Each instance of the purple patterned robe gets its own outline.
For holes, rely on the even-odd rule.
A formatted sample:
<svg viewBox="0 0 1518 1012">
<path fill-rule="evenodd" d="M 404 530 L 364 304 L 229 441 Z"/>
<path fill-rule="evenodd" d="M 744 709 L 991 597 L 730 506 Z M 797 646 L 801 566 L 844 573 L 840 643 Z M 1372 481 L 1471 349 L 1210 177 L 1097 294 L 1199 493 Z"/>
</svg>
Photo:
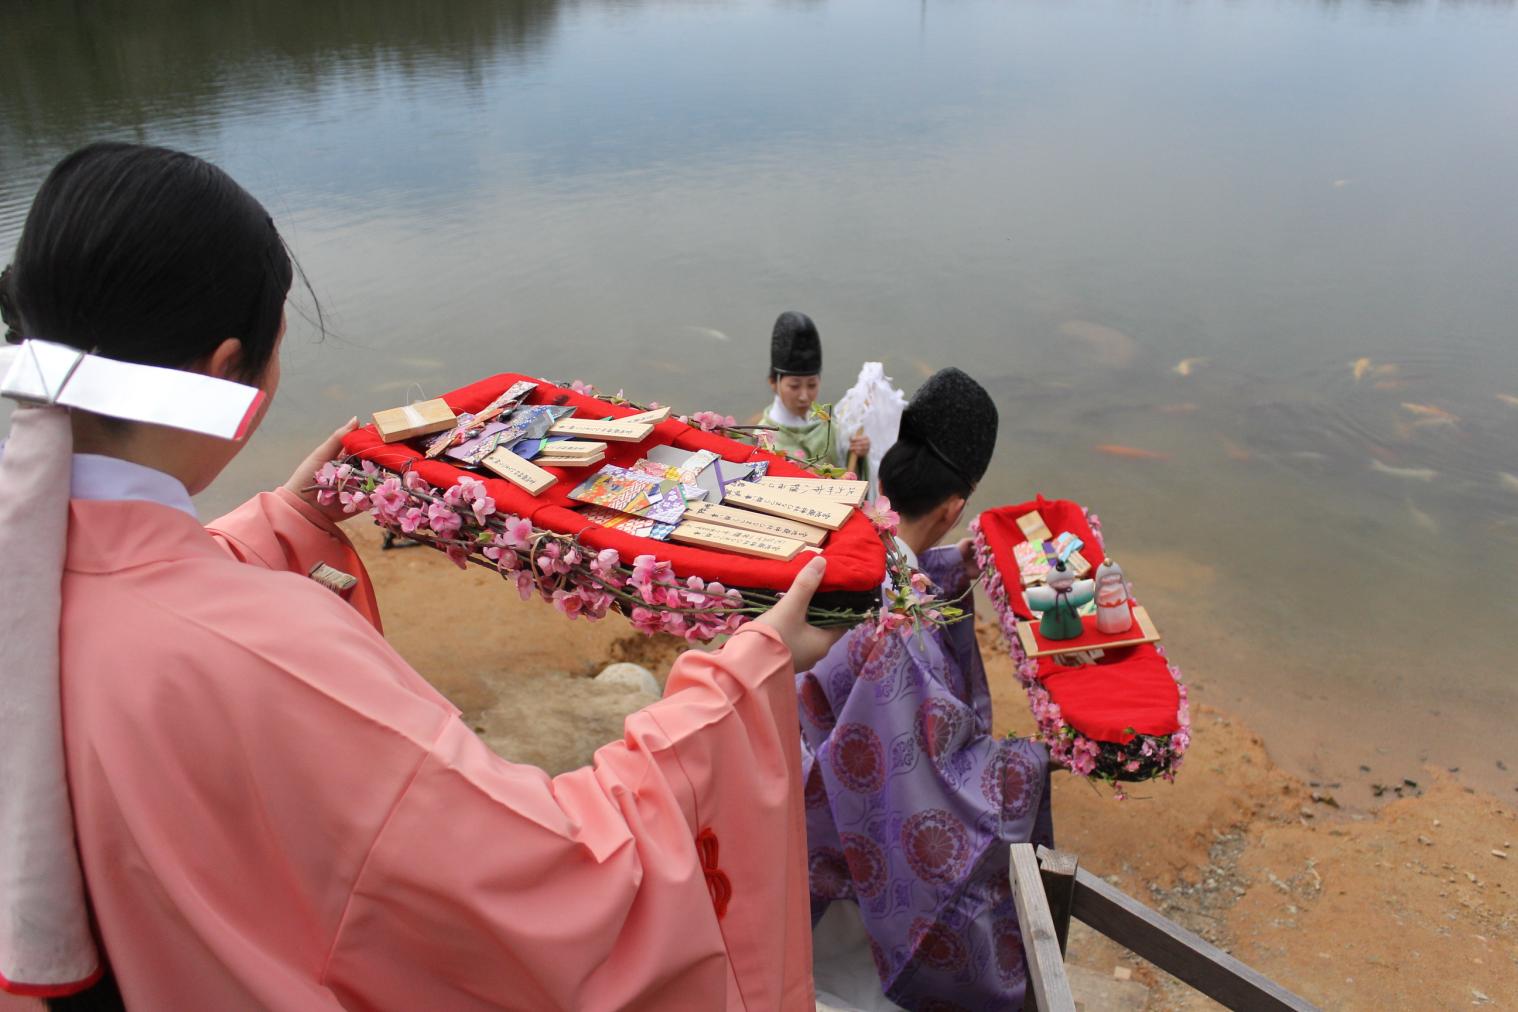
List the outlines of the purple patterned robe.
<svg viewBox="0 0 1518 1012">
<path fill-rule="evenodd" d="M 812 903 L 814 925 L 832 901 L 857 902 L 886 997 L 907 1009 L 1003 1009 L 1020 1007 L 1026 982 L 1022 943 L 1009 881 L 1009 843 L 1030 841 L 1053 846 L 1047 749 L 1039 742 L 992 737 L 989 692 L 971 615 L 942 630 L 877 634 L 873 627 L 854 628 L 813 671 L 798 675 Z M 920 566 L 948 598 L 959 594 L 968 582 L 956 547 L 925 552 Z"/>
</svg>

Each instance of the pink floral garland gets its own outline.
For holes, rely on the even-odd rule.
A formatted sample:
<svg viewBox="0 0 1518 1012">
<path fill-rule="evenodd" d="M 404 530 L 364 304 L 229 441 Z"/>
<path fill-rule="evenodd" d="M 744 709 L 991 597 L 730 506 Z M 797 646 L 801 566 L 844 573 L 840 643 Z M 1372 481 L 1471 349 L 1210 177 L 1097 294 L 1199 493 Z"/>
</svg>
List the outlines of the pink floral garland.
<svg viewBox="0 0 1518 1012">
<path fill-rule="evenodd" d="M 1136 735 L 1126 744 L 1093 740 L 1065 722 L 1060 709 L 1038 679 L 1039 661 L 1024 654 L 1016 627 L 1018 619 L 1011 606 L 1008 590 L 977 520 L 971 523 L 971 531 L 987 594 L 997 614 L 1020 683 L 1024 686 L 1039 733 L 1049 748 L 1052 759 L 1078 775 L 1110 783 L 1118 800 L 1127 798 L 1122 783 L 1148 780 L 1159 777 L 1172 782 L 1190 742 L 1190 724 L 1187 691 L 1179 669 L 1167 660 L 1168 670 L 1177 683 L 1179 706 L 1177 714 L 1178 730 L 1168 736 Z M 1086 510 L 1086 518 L 1097 543 L 1098 555 L 1104 555 L 1101 525 L 1097 515 Z M 1156 650 L 1164 657 L 1163 645 L 1155 644 Z"/>
<path fill-rule="evenodd" d="M 646 634 L 665 632 L 699 643 L 730 633 L 773 606 L 780 594 L 766 590 L 738 590 L 694 575 L 680 581 L 671 564 L 650 554 L 638 555 L 627 565 L 615 549 L 589 550 L 572 536 L 535 528 L 528 519 L 498 511 L 483 482 L 467 475 L 445 491 L 431 486 L 413 469 L 398 474 L 370 462 L 344 459 L 326 462 L 313 477 L 317 501 L 324 506 L 339 504 L 347 514 L 368 512 L 379 526 L 442 551 L 462 570 L 472 563 L 492 569 L 514 584 L 524 601 L 537 594 L 570 619 L 598 620 L 614 609 L 623 613 L 637 630 Z M 811 607 L 807 620 L 818 626 L 854 625 L 873 619 L 884 629 L 921 623 L 940 624 L 960 619 L 962 610 L 925 592 L 920 575 L 907 571 L 891 537 L 898 518 L 883 498 L 864 509 L 886 543 L 892 582 L 904 588 L 882 608 L 865 611 Z"/>
</svg>

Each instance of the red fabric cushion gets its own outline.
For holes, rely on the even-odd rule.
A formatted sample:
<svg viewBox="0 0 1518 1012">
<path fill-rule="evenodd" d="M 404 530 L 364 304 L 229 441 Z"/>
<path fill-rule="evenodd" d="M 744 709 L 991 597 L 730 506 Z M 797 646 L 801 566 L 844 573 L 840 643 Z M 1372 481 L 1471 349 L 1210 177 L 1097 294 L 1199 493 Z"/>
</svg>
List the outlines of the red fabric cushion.
<svg viewBox="0 0 1518 1012">
<path fill-rule="evenodd" d="M 444 460 L 427 460 L 407 443 L 384 444 L 371 424 L 348 435 L 344 441 L 346 451 L 398 472 L 410 465 L 431 485 L 447 489 L 465 475 L 482 480 L 500 510 L 526 517 L 538 528 L 579 536 L 581 541 L 594 549 L 615 548 L 626 561 L 645 553 L 670 562 L 679 577 L 694 575 L 735 587 L 785 590 L 813 553 L 803 552 L 789 562 L 760 559 L 709 549 L 651 540 L 586 522 L 567 493 L 599 468 L 544 468 L 561 479 L 536 498 L 510 482 L 487 473 L 464 470 Z M 820 591 L 870 591 L 878 588 L 885 575 L 885 548 L 870 521 L 856 510 L 842 528 L 828 536 L 823 553 L 830 563 Z M 649 438 L 640 444 L 609 442 L 605 463 L 630 467 L 654 445 L 667 444 L 689 450 L 709 449 L 730 461 L 769 460 L 771 476 L 803 477 L 810 473 L 778 456 L 737 441 L 689 427 L 671 418 L 657 425 Z M 601 419 L 637 414 L 636 409 L 615 405 L 520 374 L 498 374 L 442 396 L 456 412 L 481 410 L 517 380 L 538 382 L 527 403 L 573 405 L 576 418 Z"/>
<path fill-rule="evenodd" d="M 1138 733 L 1162 736 L 1178 731 L 1179 691 L 1166 662 L 1153 644 L 1107 650 L 1098 665 L 1065 667 L 1052 657 L 1038 658 L 1038 677 L 1070 726 L 1093 740 L 1126 743 L 1134 736 L 1125 730 L 1131 727 Z M 1020 619 L 1031 619 L 1031 613 L 1022 597 L 1014 546 L 1027 540 L 1015 520 L 1036 508 L 1053 534 L 1072 532 L 1088 546 L 1081 552 L 1095 567 L 1104 556 L 1104 550 L 1088 524 L 1083 507 L 1071 500 L 1048 500 L 1040 495 L 1033 501 L 983 512 L 979 519 L 981 530 L 1006 587 L 1009 606 Z"/>
<path fill-rule="evenodd" d="M 1040 658 L 1039 679 L 1060 709 L 1065 722 L 1093 740 L 1127 744 L 1134 736 L 1125 729 L 1146 735 L 1165 736 L 1178 730 L 1179 691 L 1166 662 L 1151 643 L 1108 651 L 1096 665 L 1065 667 L 1048 658 Z"/>
</svg>

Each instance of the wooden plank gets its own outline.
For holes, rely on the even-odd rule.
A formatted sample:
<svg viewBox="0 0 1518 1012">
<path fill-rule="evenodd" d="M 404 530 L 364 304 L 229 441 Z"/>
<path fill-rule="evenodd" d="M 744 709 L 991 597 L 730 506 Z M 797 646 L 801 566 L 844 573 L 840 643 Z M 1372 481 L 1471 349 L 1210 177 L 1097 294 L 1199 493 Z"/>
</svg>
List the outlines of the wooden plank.
<svg viewBox="0 0 1518 1012">
<path fill-rule="evenodd" d="M 481 461 L 482 466 L 533 495 L 539 494 L 557 482 L 558 478 L 535 464 L 504 448 L 498 448 Z"/>
<path fill-rule="evenodd" d="M 456 415 L 442 398 L 435 398 L 373 413 L 373 422 L 383 442 L 390 443 L 452 429 L 456 423 Z"/>
<path fill-rule="evenodd" d="M 1066 954 L 1078 859 L 1076 855 L 1070 852 L 1052 850 L 1041 845 L 1036 850 L 1045 895 L 1048 902 L 1061 954 Z"/>
<path fill-rule="evenodd" d="M 1026 960 L 1028 989 L 1033 1001 L 1031 1006 L 1042 1012 L 1075 1012 L 1075 1006 L 1049 907 L 1043 889 L 1042 880 L 1033 845 L 1026 843 L 1011 844 L 1011 881 Z M 1024 1008 L 1031 1007 L 1026 996 Z"/>
<path fill-rule="evenodd" d="M 1025 656 L 1030 657 L 1038 656 L 1039 645 L 1033 633 L 1033 623 L 1020 620 L 1017 624 L 1017 633 Z"/>
<path fill-rule="evenodd" d="M 1152 910 L 1085 869 L 1077 869 L 1073 916 L 1219 1003 L 1236 1010 L 1314 1012 L 1316 1007 L 1189 931 Z"/>
<path fill-rule="evenodd" d="M 780 561 L 790 561 L 805 546 L 801 541 L 698 521 L 684 521 L 677 526 L 670 537 L 674 541 Z"/>
<path fill-rule="evenodd" d="M 582 468 L 602 464 L 606 458 L 604 453 L 589 457 L 563 457 L 541 456 L 534 461 L 540 466 L 547 466 L 565 468 Z"/>
<path fill-rule="evenodd" d="M 1089 634 L 1076 639 L 1046 643 L 1035 638 L 1033 632 L 1036 622 L 1019 621 L 1017 625 L 1019 639 L 1028 657 L 1056 656 L 1061 654 L 1110 649 L 1159 641 L 1161 637 L 1144 607 L 1135 604 L 1132 610 L 1137 631 L 1132 630 L 1115 638 L 1093 641 L 1088 638 L 1095 626 L 1095 616 L 1081 616 Z"/>
<path fill-rule="evenodd" d="M 549 430 L 550 434 L 617 442 L 640 442 L 647 438 L 652 431 L 653 426 L 645 423 L 627 423 L 621 420 L 606 421 L 571 417 L 558 420 Z"/>
<path fill-rule="evenodd" d="M 605 453 L 608 447 L 606 442 L 574 440 L 563 440 L 544 444 L 540 455 L 569 456 L 590 456 L 600 453 Z"/>
<path fill-rule="evenodd" d="M 1035 510 L 1018 517 L 1016 521 L 1018 527 L 1029 541 L 1040 542 L 1053 540 L 1053 535 L 1039 513 Z"/>
<path fill-rule="evenodd" d="M 868 489 L 868 482 L 855 480 L 805 479 L 766 476 L 757 480 L 756 484 L 776 491 L 819 498 L 856 507 L 862 504 Z"/>
<path fill-rule="evenodd" d="M 809 546 L 820 546 L 828 533 L 826 529 L 790 521 L 749 510 L 700 501 L 692 501 L 687 504 L 687 516 L 706 522 L 799 540 Z"/>
<path fill-rule="evenodd" d="M 623 423 L 648 424 L 652 425 L 660 423 L 669 417 L 671 409 L 668 405 L 660 408 L 654 409 L 623 417 L 617 420 Z"/>
<path fill-rule="evenodd" d="M 728 486 L 724 495 L 724 503 L 738 505 L 767 514 L 837 531 L 853 512 L 853 508 L 842 504 L 828 502 L 808 497 L 794 496 L 770 490 L 751 482 L 739 482 Z"/>
</svg>

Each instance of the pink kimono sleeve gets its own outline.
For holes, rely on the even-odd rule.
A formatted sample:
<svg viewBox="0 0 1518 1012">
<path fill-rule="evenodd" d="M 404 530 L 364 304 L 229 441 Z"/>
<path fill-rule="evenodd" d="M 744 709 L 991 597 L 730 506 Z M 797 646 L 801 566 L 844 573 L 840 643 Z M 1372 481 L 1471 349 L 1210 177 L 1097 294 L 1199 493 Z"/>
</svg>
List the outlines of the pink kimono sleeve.
<svg viewBox="0 0 1518 1012">
<path fill-rule="evenodd" d="M 317 563 L 324 563 L 357 578 L 358 584 L 342 596 L 382 632 L 379 610 L 371 582 L 360 557 L 338 525 L 283 486 L 275 491 L 259 493 L 241 506 L 207 525 L 207 530 L 223 549 L 240 561 L 278 571 L 290 571 L 306 577 Z"/>
<path fill-rule="evenodd" d="M 538 769 L 503 763 L 458 721 L 450 721 L 384 825 L 355 884 L 322 981 L 349 1007 L 573 1009 L 813 1009 L 797 725 L 790 654 L 771 629 L 750 626 L 716 654 L 686 653 L 672 669 L 664 699 L 628 718 L 624 740 L 599 749 L 592 766 L 551 778 Z"/>
</svg>

